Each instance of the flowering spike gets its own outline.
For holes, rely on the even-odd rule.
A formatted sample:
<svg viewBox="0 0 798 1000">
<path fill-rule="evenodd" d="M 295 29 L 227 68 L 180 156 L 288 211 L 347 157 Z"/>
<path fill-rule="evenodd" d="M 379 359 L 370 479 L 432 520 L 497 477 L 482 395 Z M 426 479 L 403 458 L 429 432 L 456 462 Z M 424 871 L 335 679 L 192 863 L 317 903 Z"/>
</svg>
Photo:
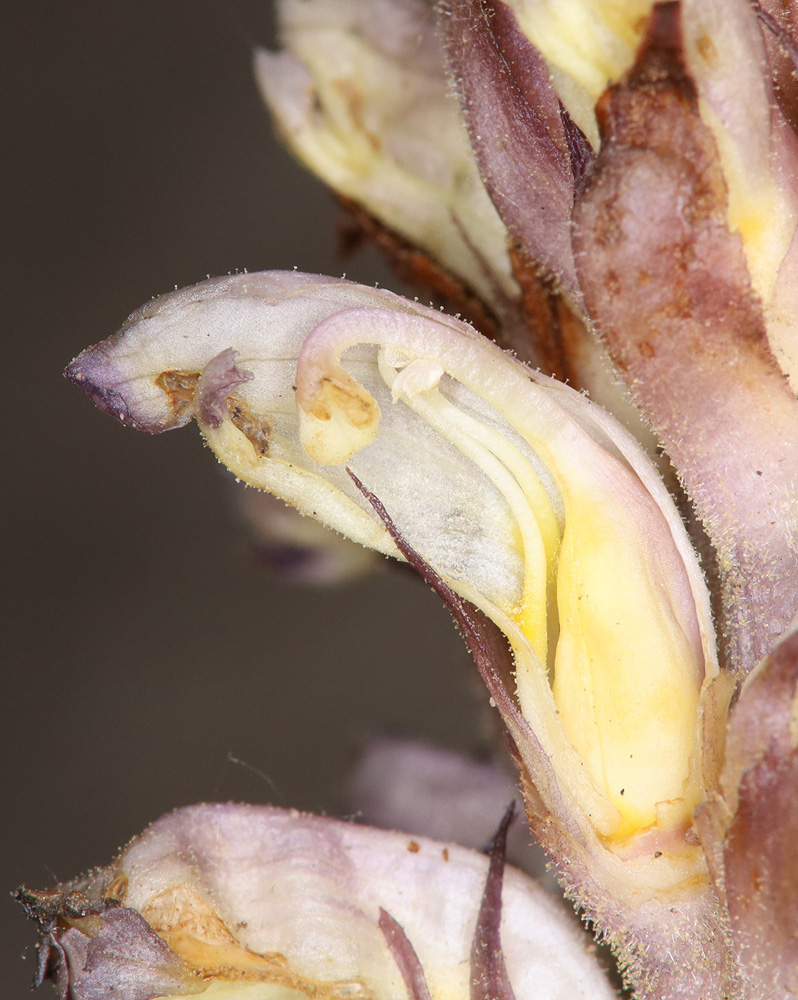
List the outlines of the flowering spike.
<svg viewBox="0 0 798 1000">
<path fill-rule="evenodd" d="M 444 0 L 436 11 L 422 0 L 281 0 L 282 53 L 258 56 L 259 79 L 277 121 L 298 154 L 345 197 L 363 225 L 438 291 L 471 304 L 486 333 L 591 393 L 632 431 L 579 393 L 521 365 L 461 322 L 379 290 L 300 273 L 239 275 L 166 296 L 136 313 L 116 336 L 75 358 L 67 374 L 120 423 L 155 433 L 196 421 L 209 447 L 239 478 L 286 501 L 352 540 L 411 563 L 452 609 L 507 731 L 531 827 L 571 897 L 611 945 L 637 1000 L 784 1000 L 796 992 L 798 711 L 798 157 L 794 14 L 775 0 L 508 0 Z M 488 871 L 449 848 L 271 811 L 205 807 L 169 816 L 122 853 L 113 867 L 50 893 L 20 895 L 43 929 L 39 977 L 54 976 L 64 999 L 99 1000 L 118 975 L 124 1000 L 151 1000 L 209 989 L 215 1000 L 247 1000 L 264 985 L 324 998 L 511 1000 L 515 997 L 600 995 L 554 924 L 568 961 L 555 965 L 550 991 L 539 989 L 540 910 L 516 907 L 511 872 L 502 887 L 507 817 L 494 843 Z M 646 454 L 653 429 L 680 479 L 692 531 L 705 553 L 724 642 L 719 663 L 706 585 L 680 515 Z"/>
</svg>

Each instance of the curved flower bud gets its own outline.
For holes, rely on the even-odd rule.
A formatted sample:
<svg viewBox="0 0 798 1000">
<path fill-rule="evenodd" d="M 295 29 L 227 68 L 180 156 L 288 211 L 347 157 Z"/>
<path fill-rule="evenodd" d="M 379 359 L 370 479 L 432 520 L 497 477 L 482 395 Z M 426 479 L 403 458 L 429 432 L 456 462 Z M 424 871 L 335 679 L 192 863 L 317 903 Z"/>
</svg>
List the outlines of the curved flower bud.
<svg viewBox="0 0 798 1000">
<path fill-rule="evenodd" d="M 333 189 L 355 202 L 399 236 L 415 244 L 493 307 L 518 294 L 509 263 L 506 231 L 485 190 L 459 114 L 458 102 L 447 86 L 442 55 L 436 36 L 434 9 L 423 0 L 282 0 L 278 7 L 282 53 L 260 52 L 256 56 L 256 71 L 262 94 L 291 150 Z"/>
<path fill-rule="evenodd" d="M 386 553 L 397 554 L 395 539 L 349 474 L 379 498 L 406 542 L 462 597 L 481 608 L 508 638 L 515 658 L 515 691 L 524 722 L 514 734 L 526 768 L 560 827 L 613 857 L 658 856 L 658 864 L 610 865 L 604 875 L 621 894 L 678 884 L 704 870 L 698 853 L 683 839 L 694 807 L 713 777 L 703 705 L 717 673 L 707 595 L 696 559 L 676 510 L 648 460 L 628 433 L 584 396 L 519 364 L 462 323 L 382 291 L 295 273 L 268 273 L 220 279 L 159 299 L 133 316 L 119 334 L 75 359 L 68 371 L 106 410 L 132 425 L 154 431 L 181 425 L 193 412 L 211 449 L 243 481 L 275 493 L 350 537 Z M 165 388 L 165 379 L 197 386 L 190 406 Z"/>
<path fill-rule="evenodd" d="M 180 810 L 160 820 L 125 848 L 111 866 L 44 894 L 21 890 L 18 897 L 43 928 L 40 976 L 55 975 L 73 1000 L 97 1000 L 112 995 L 120 1000 L 141 1000 L 198 995 L 215 1000 L 304 997 L 429 1000 L 610 1000 L 614 995 L 580 928 L 543 889 L 514 869 L 503 872 L 505 823 L 496 837 L 490 859 L 459 846 L 268 807 L 209 805 Z"/>
</svg>

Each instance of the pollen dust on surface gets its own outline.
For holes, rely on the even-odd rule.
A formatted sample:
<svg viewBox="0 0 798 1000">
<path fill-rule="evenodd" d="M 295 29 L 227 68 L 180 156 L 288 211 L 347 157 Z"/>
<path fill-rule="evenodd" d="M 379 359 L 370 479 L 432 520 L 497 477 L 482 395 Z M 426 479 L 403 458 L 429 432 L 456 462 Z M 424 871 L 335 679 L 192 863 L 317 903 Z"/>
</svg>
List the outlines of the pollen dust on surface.
<svg viewBox="0 0 798 1000">
<path fill-rule="evenodd" d="M 154 379 L 154 384 L 166 394 L 173 416 L 178 419 L 183 417 L 188 410 L 193 410 L 194 399 L 200 376 L 200 372 L 189 372 L 177 370 L 169 370 L 162 373 Z"/>
<path fill-rule="evenodd" d="M 201 373 L 176 370 L 168 370 L 155 377 L 154 384 L 166 394 L 173 417 L 177 419 L 194 415 L 194 401 Z M 260 456 L 268 454 L 272 427 L 269 421 L 254 414 L 242 400 L 231 395 L 226 402 L 231 421 L 247 438 Z"/>
<path fill-rule="evenodd" d="M 268 454 L 269 448 L 269 440 L 272 429 L 271 425 L 268 421 L 253 414 L 244 402 L 232 395 L 227 402 L 231 421 L 245 436 L 253 446 L 258 454 L 262 456 Z"/>
</svg>

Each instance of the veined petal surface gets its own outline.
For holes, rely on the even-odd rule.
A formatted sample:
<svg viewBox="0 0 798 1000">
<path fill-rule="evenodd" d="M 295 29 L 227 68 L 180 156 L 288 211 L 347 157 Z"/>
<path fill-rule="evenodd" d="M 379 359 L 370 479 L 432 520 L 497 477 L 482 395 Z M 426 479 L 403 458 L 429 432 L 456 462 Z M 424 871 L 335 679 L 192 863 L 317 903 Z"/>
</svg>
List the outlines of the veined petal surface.
<svg viewBox="0 0 798 1000">
<path fill-rule="evenodd" d="M 458 593 L 481 608 L 508 637 L 516 659 L 516 697 L 544 753 L 556 761 L 567 807 L 609 843 L 624 844 L 642 830 L 681 828 L 703 791 L 701 699 L 717 672 L 707 593 L 681 520 L 649 461 L 628 433 L 584 396 L 521 365 L 461 322 L 380 290 L 298 273 L 269 272 L 219 279 L 164 297 L 133 315 L 119 335 L 76 358 L 68 372 L 107 410 L 124 422 L 155 432 L 180 425 L 194 414 L 209 445 L 240 479 L 279 496 L 355 540 L 393 555 L 397 550 L 385 527 L 350 477 L 350 470 L 383 504 L 407 541 Z"/>
</svg>

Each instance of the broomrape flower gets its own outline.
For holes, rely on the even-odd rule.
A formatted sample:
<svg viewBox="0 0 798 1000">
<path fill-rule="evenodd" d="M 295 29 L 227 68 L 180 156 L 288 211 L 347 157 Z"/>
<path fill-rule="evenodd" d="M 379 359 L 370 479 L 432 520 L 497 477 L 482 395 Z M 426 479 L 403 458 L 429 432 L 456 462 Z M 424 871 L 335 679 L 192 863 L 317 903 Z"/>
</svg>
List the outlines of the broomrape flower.
<svg viewBox="0 0 798 1000">
<path fill-rule="evenodd" d="M 415 0 L 285 0 L 281 8 L 285 51 L 255 61 L 263 94 L 292 149 L 341 194 L 356 220 L 398 267 L 478 325 L 381 290 L 299 272 L 235 275 L 163 296 L 133 314 L 117 335 L 76 357 L 67 374 L 118 421 L 155 434 L 196 421 L 211 450 L 242 482 L 273 494 L 355 542 L 411 563 L 442 596 L 459 624 L 508 733 L 532 832 L 555 866 L 565 890 L 611 945 L 636 997 L 785 998 L 798 992 L 796 732 L 798 569 L 798 353 L 796 333 L 796 37 L 781 6 L 739 0 L 650 3 L 449 0 L 438 12 Z M 532 899 L 501 917 L 504 826 L 495 843 L 480 904 L 475 856 L 425 841 L 423 866 L 409 860 L 403 838 L 267 809 L 201 807 L 167 816 L 131 845 L 110 868 L 48 894 L 22 894 L 45 933 L 41 975 L 58 970 L 63 996 L 157 997 L 193 993 L 254 998 L 277 992 L 427 996 L 601 996 L 608 989 L 571 930 Z"/>
</svg>

